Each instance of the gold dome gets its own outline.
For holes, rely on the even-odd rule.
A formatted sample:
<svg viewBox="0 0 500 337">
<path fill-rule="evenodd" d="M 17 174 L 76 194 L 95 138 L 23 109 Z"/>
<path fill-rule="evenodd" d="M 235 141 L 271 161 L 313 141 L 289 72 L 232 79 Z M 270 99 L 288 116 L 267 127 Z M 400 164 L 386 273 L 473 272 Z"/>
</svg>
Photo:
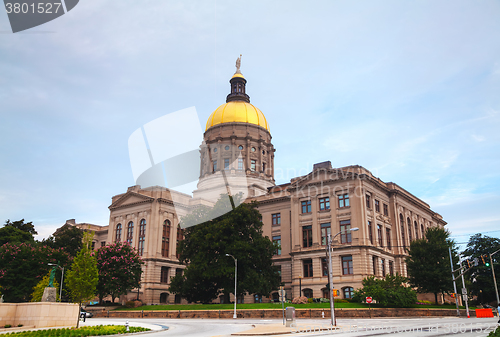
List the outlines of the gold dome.
<svg viewBox="0 0 500 337">
<path fill-rule="evenodd" d="M 206 126 L 206 130 L 213 126 L 219 124 L 235 122 L 247 123 L 257 125 L 263 127 L 270 133 L 270 129 L 264 114 L 260 110 L 251 104 L 244 101 L 231 101 L 218 107 L 209 117 Z"/>
</svg>

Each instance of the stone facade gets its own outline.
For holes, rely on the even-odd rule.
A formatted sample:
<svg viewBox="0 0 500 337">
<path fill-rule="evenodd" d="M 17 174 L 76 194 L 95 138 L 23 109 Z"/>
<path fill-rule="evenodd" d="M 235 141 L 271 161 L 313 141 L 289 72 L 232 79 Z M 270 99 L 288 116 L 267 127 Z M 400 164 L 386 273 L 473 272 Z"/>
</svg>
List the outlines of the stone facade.
<svg viewBox="0 0 500 337">
<path fill-rule="evenodd" d="M 365 277 L 372 275 L 379 277 L 396 272 L 406 276 L 405 255 L 411 241 L 423 237 L 426 228 L 446 225 L 441 216 L 431 210 L 429 205 L 394 183 L 382 181 L 362 166 L 333 168 L 330 162 L 316 164 L 309 174 L 291 179 L 289 183 L 276 186 L 274 180 L 274 160 L 275 152 L 269 127 L 262 112 L 250 104 L 250 99 L 246 92 L 246 81 L 241 73 L 236 73 L 231 80 L 231 91 L 225 104 L 221 105 L 209 118 L 200 151 L 201 158 L 200 177 L 197 190 L 191 196 L 157 186 L 143 188 L 133 185 L 126 193 L 113 196 L 111 205 L 109 225 L 104 227 L 70 223 L 96 231 L 95 244 L 103 245 L 109 242 L 126 241 L 138 249 L 145 263 L 140 290 L 134 290 L 121 300 L 139 298 L 147 303 L 180 303 L 185 301 L 168 293 L 170 278 L 184 269 L 176 257 L 177 244 L 184 236 L 179 225 L 182 217 L 199 205 L 212 205 L 219 194 L 228 191 L 243 191 L 247 201 L 257 200 L 264 224 L 264 235 L 280 243 L 281 247 L 272 260 L 281 268 L 282 281 L 289 299 L 302 295 L 309 297 L 328 297 L 326 286 L 328 282 L 325 246 L 328 233 L 335 237 L 332 262 L 334 288 L 340 290 L 340 298 L 349 298 Z M 242 300 L 246 302 L 261 301 L 250 294 Z M 278 299 L 275 291 L 269 300 Z M 355 227 L 360 229 L 354 233 L 348 230 Z"/>
</svg>

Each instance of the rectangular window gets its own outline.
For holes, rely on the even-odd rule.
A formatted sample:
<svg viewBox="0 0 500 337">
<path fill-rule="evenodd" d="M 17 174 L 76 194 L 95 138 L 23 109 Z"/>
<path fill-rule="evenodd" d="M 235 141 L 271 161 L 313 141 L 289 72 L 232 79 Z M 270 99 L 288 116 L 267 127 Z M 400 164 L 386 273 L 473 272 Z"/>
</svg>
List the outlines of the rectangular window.
<svg viewBox="0 0 500 337">
<path fill-rule="evenodd" d="M 370 241 L 371 244 L 373 244 L 373 235 L 372 222 L 370 221 L 368 221 L 368 234 Z"/>
<path fill-rule="evenodd" d="M 328 262 L 326 258 L 322 258 L 321 260 L 322 264 L 322 276 L 328 276 Z"/>
<path fill-rule="evenodd" d="M 388 216 L 388 206 L 387 204 L 383 204 L 383 212 L 385 216 Z"/>
<path fill-rule="evenodd" d="M 275 236 L 271 237 L 273 238 L 273 243 L 275 243 L 279 245 L 280 247 L 275 251 L 275 255 L 281 255 L 281 236 Z"/>
<path fill-rule="evenodd" d="M 367 208 L 371 208 L 371 196 L 368 194 L 366 194 L 366 206 Z"/>
<path fill-rule="evenodd" d="M 274 213 L 276 214 L 272 214 L 272 225 L 275 226 L 279 226 L 281 223 L 281 217 L 280 213 Z"/>
<path fill-rule="evenodd" d="M 304 248 L 311 247 L 312 245 L 312 226 L 310 225 L 308 226 L 304 226 L 302 227 L 303 235 L 303 246 Z"/>
<path fill-rule="evenodd" d="M 265 173 L 266 169 L 266 163 L 263 163 L 262 166 L 262 172 Z"/>
<path fill-rule="evenodd" d="M 161 267 L 161 278 L 160 282 L 163 283 L 168 283 L 168 278 L 169 268 L 167 267 Z"/>
<path fill-rule="evenodd" d="M 342 259 L 342 265 L 343 275 L 349 275 L 353 274 L 353 265 L 352 256 L 350 255 L 348 256 L 343 256 Z"/>
<path fill-rule="evenodd" d="M 217 170 L 217 162 L 215 159 L 213 162 L 213 172 L 216 172 Z"/>
<path fill-rule="evenodd" d="M 339 206 L 339 208 L 349 207 L 350 206 L 349 201 L 349 194 L 345 193 L 347 194 L 342 194 L 338 196 Z"/>
<path fill-rule="evenodd" d="M 351 243 L 352 241 L 351 233 L 350 228 L 350 220 L 346 220 L 344 221 L 340 221 L 340 229 L 341 233 L 340 235 L 341 239 L 341 243 L 343 244 L 347 243 Z"/>
<path fill-rule="evenodd" d="M 311 201 L 309 200 L 305 201 L 302 201 L 301 204 L 302 209 L 302 213 L 311 213 Z"/>
<path fill-rule="evenodd" d="M 101 242 L 101 247 L 104 247 L 106 244 L 106 242 L 104 241 Z"/>
<path fill-rule="evenodd" d="M 328 235 L 331 234 L 331 227 L 330 223 L 324 223 L 322 224 L 321 225 L 321 243 L 323 246 L 327 245 Z"/>
<path fill-rule="evenodd" d="M 392 249 L 391 240 L 391 236 L 390 229 L 386 229 L 386 235 L 387 247 L 390 251 Z"/>
<path fill-rule="evenodd" d="M 304 276 L 305 278 L 309 277 L 313 277 L 313 268 L 312 259 L 306 259 L 304 260 L 303 261 L 303 266 Z"/>
<path fill-rule="evenodd" d="M 377 225 L 377 231 L 378 241 L 378 245 L 381 247 L 383 247 L 383 242 L 382 231 L 382 227 L 381 225 Z"/>
<path fill-rule="evenodd" d="M 275 266 L 277 267 L 280 280 L 281 283 L 282 281 L 282 276 L 281 269 L 281 265 L 277 265 L 279 266 Z M 243 303 L 243 301 L 242 301 L 238 303 Z"/>
<path fill-rule="evenodd" d="M 330 204 L 329 197 L 325 197 L 323 198 L 319 198 L 319 207 L 320 211 L 329 210 L 330 208 Z"/>
<path fill-rule="evenodd" d="M 227 158 L 225 159 L 224 160 L 224 168 L 225 170 L 229 170 L 230 166 L 229 163 L 229 159 Z"/>
<path fill-rule="evenodd" d="M 385 261 L 386 260 L 382 259 L 381 260 L 382 276 L 384 277 L 386 276 Z"/>
<path fill-rule="evenodd" d="M 92 250 L 96 249 L 95 248 L 95 242 L 92 242 L 91 247 Z"/>
<path fill-rule="evenodd" d="M 405 238 L 404 225 L 401 225 L 401 234 L 402 244 L 403 248 L 406 248 L 406 242 Z"/>
<path fill-rule="evenodd" d="M 394 274 L 394 272 L 393 261 L 389 261 L 389 273 L 392 277 Z"/>
<path fill-rule="evenodd" d="M 375 211 L 378 212 L 380 212 L 380 204 L 379 200 L 374 200 L 375 207 Z"/>
<path fill-rule="evenodd" d="M 377 275 L 377 258 L 376 256 L 372 256 L 373 271 L 373 275 Z"/>
<path fill-rule="evenodd" d="M 242 171 L 244 168 L 243 162 L 243 158 L 238 158 L 238 170 Z"/>
<path fill-rule="evenodd" d="M 255 172 L 256 170 L 256 160 L 251 160 L 251 163 L 250 168 L 252 172 Z"/>
</svg>

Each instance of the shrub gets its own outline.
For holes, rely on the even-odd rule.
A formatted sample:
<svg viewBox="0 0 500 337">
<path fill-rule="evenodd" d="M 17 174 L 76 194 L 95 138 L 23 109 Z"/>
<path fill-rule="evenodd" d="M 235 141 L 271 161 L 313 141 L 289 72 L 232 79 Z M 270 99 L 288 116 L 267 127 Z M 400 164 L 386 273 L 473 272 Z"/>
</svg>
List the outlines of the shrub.
<svg viewBox="0 0 500 337">
<path fill-rule="evenodd" d="M 334 302 L 337 303 L 349 303 L 349 301 L 345 299 L 334 299 Z"/>
<path fill-rule="evenodd" d="M 388 275 L 383 279 L 377 279 L 372 276 L 365 278 L 362 282 L 363 288 L 359 289 L 354 292 L 353 301 L 358 302 L 363 302 L 366 297 L 370 296 L 379 304 L 385 307 L 411 307 L 417 300 L 417 296 L 415 291 L 409 287 L 404 286 L 408 281 L 408 279 L 398 274 L 394 275 L 396 276 Z"/>
<path fill-rule="evenodd" d="M 300 296 L 302 297 L 297 297 L 292 300 L 292 304 L 307 304 L 308 302 L 308 298 L 304 296 Z"/>
<path fill-rule="evenodd" d="M 488 336 L 486 337 L 500 337 L 500 327 L 497 327 L 496 330 L 490 332 Z"/>
<path fill-rule="evenodd" d="M 135 306 L 135 302 L 133 301 L 128 301 L 125 303 L 125 307 L 128 308 L 134 308 Z"/>
<path fill-rule="evenodd" d="M 308 298 L 307 302 L 309 303 L 313 303 L 313 298 Z"/>
<path fill-rule="evenodd" d="M 13 325 L 10 324 L 7 324 L 3 327 L 5 328 L 9 328 Z"/>
<path fill-rule="evenodd" d="M 330 302 L 329 299 L 325 298 L 320 298 L 320 303 L 329 303 Z"/>
<path fill-rule="evenodd" d="M 18 327 L 22 327 L 24 325 L 22 324 L 18 324 Z"/>
</svg>

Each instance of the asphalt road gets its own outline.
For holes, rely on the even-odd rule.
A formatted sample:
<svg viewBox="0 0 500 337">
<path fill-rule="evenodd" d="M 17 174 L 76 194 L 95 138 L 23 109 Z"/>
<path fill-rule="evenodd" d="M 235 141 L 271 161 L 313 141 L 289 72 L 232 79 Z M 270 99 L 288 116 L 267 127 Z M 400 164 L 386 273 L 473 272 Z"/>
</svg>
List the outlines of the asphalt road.
<svg viewBox="0 0 500 337">
<path fill-rule="evenodd" d="M 442 336 L 486 336 L 497 327 L 498 318 L 464 318 L 449 317 L 445 318 L 392 318 L 370 319 L 337 319 L 337 324 L 342 330 L 328 331 L 329 319 L 302 319 L 297 321 L 299 327 L 290 334 L 272 336 L 330 336 L 341 335 L 346 337 L 367 336 L 423 336 L 427 337 Z M 265 325 L 280 324 L 281 320 L 233 319 L 129 319 L 129 324 L 147 327 L 157 331 L 143 335 L 147 337 L 176 337 L 180 336 L 193 337 L 200 337 L 229 336 L 233 333 L 252 329 L 252 325 Z M 98 318 L 96 319 L 87 319 L 85 325 L 110 324 L 124 324 L 126 319 L 108 319 Z M 321 326 L 324 331 L 319 331 Z"/>
</svg>

